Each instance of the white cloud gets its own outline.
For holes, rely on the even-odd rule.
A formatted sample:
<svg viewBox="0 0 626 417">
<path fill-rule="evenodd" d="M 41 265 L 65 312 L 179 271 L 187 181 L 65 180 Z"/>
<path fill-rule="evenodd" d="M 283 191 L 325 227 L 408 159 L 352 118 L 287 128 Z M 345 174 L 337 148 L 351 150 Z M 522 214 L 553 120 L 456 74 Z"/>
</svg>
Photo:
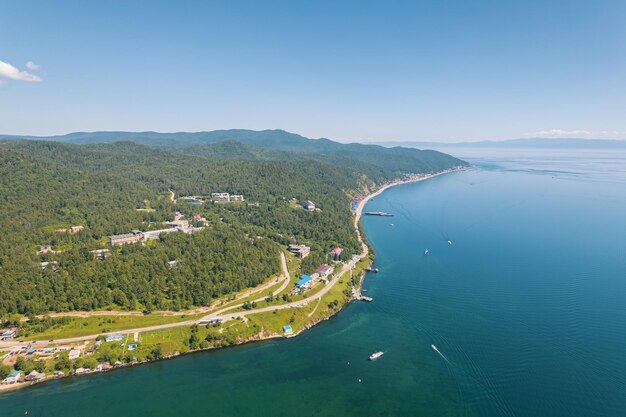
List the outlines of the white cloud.
<svg viewBox="0 0 626 417">
<path fill-rule="evenodd" d="M 542 130 L 535 132 L 528 133 L 527 136 L 542 137 L 562 137 L 583 136 L 589 136 L 594 134 L 587 130 L 575 130 L 553 129 L 549 129 L 547 130 Z"/>
<path fill-rule="evenodd" d="M 39 69 L 40 67 L 39 65 L 34 63 L 35 62 L 29 61 L 25 64 L 28 69 L 35 71 Z"/>
<path fill-rule="evenodd" d="M 41 78 L 35 75 L 29 73 L 25 71 L 21 71 L 17 68 L 12 65 L 2 61 L 0 61 L 0 77 L 4 77 L 13 80 L 32 82 L 41 82 L 42 80 Z"/>
</svg>

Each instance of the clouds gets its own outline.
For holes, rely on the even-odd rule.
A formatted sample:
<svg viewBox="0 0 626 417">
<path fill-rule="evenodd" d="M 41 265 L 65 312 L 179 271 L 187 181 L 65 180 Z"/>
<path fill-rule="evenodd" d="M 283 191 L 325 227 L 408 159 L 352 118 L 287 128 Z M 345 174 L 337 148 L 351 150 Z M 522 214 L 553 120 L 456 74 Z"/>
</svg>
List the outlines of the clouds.
<svg viewBox="0 0 626 417">
<path fill-rule="evenodd" d="M 549 129 L 526 133 L 525 136 L 528 137 L 558 138 L 576 138 L 599 139 L 607 139 L 626 138 L 626 131 L 618 130 L 592 130 L 594 131 L 584 130 Z"/>
<path fill-rule="evenodd" d="M 41 67 L 40 66 L 31 61 L 29 61 L 25 64 L 28 69 L 36 71 L 37 70 Z"/>
<path fill-rule="evenodd" d="M 594 134 L 587 130 L 575 130 L 553 129 L 549 129 L 547 130 L 542 130 L 535 132 L 528 133 L 527 136 L 542 137 L 568 137 L 589 136 Z"/>
<path fill-rule="evenodd" d="M 32 82 L 42 82 L 42 79 L 39 77 L 26 71 L 21 71 L 17 68 L 10 64 L 2 61 L 0 61 L 0 77 L 6 78 L 10 80 Z M 26 65 L 29 69 L 33 70 L 38 68 L 39 66 L 30 61 Z"/>
</svg>

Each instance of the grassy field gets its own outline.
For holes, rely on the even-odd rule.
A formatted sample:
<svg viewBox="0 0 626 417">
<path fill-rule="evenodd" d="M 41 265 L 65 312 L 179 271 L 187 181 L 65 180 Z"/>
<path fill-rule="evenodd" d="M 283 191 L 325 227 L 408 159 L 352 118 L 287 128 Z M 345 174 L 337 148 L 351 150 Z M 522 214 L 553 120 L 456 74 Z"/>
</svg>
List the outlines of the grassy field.
<svg viewBox="0 0 626 417">
<path fill-rule="evenodd" d="M 50 319 L 59 323 L 41 331 L 37 331 L 37 329 L 26 326 L 23 329 L 19 339 L 24 340 L 34 339 L 39 340 L 46 340 L 76 337 L 142 327 L 152 326 L 186 321 L 202 317 L 204 313 L 192 315 L 179 315 L 181 316 L 152 314 L 148 315 L 130 315 L 126 316 L 120 315 L 84 317 L 64 317 L 63 320 L 68 322 L 64 323 L 58 319 Z"/>
</svg>

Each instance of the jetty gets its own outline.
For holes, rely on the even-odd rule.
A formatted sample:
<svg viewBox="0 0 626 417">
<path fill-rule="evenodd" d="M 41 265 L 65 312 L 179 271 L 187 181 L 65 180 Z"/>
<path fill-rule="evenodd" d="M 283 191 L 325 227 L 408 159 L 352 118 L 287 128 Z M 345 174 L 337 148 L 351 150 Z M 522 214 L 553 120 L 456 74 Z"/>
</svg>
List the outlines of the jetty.
<svg viewBox="0 0 626 417">
<path fill-rule="evenodd" d="M 376 211 L 378 212 L 366 212 L 362 213 L 365 215 L 374 216 L 394 216 L 394 214 L 380 211 Z"/>
</svg>

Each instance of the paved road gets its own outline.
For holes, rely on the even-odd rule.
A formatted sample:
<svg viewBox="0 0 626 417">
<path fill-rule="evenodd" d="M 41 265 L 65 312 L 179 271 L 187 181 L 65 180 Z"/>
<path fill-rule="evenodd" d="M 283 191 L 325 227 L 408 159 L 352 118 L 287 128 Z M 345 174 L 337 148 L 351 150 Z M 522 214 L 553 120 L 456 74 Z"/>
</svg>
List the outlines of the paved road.
<svg viewBox="0 0 626 417">
<path fill-rule="evenodd" d="M 369 249 L 362 239 L 358 225 L 364 207 L 368 200 L 384 191 L 389 186 L 385 186 L 376 192 L 367 197 L 360 202 L 357 208 L 354 224 L 358 239 L 362 246 L 362 253 L 343 265 L 342 269 L 334 275 L 333 279 L 326 284 L 324 288 L 315 294 L 302 300 L 279 305 L 275 305 L 239 312 L 227 313 L 228 311 L 241 306 L 240 304 L 221 309 L 207 315 L 198 320 L 192 320 L 146 327 L 129 329 L 111 332 L 71 338 L 57 339 L 50 341 L 38 341 L 33 343 L 31 347 L 46 347 L 49 343 L 66 344 L 88 341 L 86 340 L 92 340 L 101 335 L 107 335 L 115 333 L 128 334 L 139 332 L 153 331 L 183 326 L 188 326 L 212 319 L 216 318 L 220 318 L 225 321 L 235 318 L 260 313 L 297 307 L 307 304 L 312 301 L 318 300 L 328 293 L 344 274 L 353 268 L 362 259 L 368 255 Z M 281 252 L 281 260 L 285 281 L 277 293 L 285 289 L 290 281 L 290 277 L 286 262 L 285 254 Z M 26 346 L 26 342 L 21 343 L 16 341 L 0 342 L 0 349 L 5 348 L 14 348 L 20 346 Z M 261 301 L 266 297 L 262 297 L 255 301 Z"/>
</svg>

